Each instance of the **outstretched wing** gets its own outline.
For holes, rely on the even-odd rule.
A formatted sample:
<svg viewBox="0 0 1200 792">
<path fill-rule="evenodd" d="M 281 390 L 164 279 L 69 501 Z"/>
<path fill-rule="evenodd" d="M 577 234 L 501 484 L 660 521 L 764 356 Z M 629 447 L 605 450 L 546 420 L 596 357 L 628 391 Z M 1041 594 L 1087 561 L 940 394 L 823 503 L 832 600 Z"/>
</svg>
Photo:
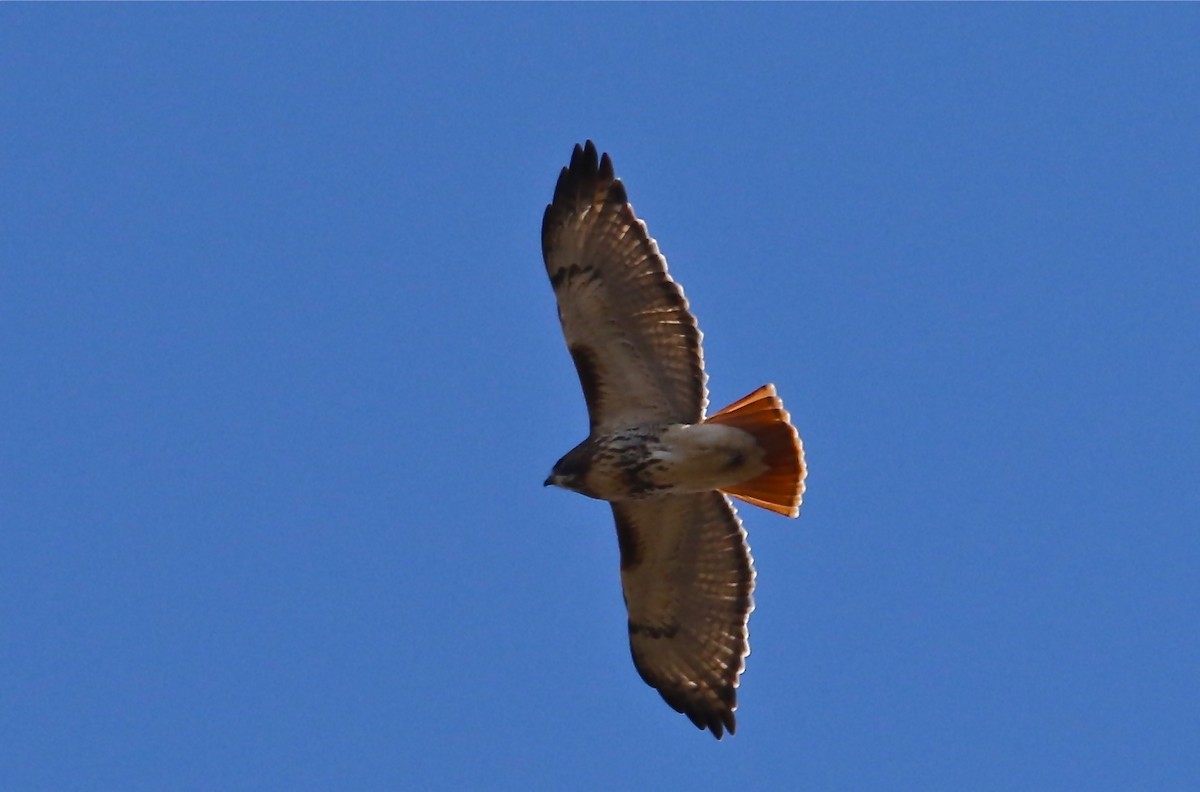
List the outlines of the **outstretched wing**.
<svg viewBox="0 0 1200 792">
<path fill-rule="evenodd" d="M 638 220 L 607 154 L 598 160 L 596 146 L 589 140 L 584 148 L 576 145 L 569 167 L 563 169 L 543 220 L 542 240 L 544 260 L 555 293 L 565 338 L 583 388 L 593 433 L 611 428 L 658 422 L 696 423 L 702 418 L 707 398 L 699 329 L 680 288 L 667 273 L 666 262 L 642 221 Z"/>
<path fill-rule="evenodd" d="M 628 613 L 631 651 L 638 673 L 676 710 L 688 716 L 697 727 L 710 730 L 719 740 L 725 730 L 735 733 L 736 689 L 749 651 L 747 622 L 753 606 L 754 571 L 745 532 L 729 500 L 718 491 L 612 503 L 620 548 L 622 584 Z"/>
</svg>

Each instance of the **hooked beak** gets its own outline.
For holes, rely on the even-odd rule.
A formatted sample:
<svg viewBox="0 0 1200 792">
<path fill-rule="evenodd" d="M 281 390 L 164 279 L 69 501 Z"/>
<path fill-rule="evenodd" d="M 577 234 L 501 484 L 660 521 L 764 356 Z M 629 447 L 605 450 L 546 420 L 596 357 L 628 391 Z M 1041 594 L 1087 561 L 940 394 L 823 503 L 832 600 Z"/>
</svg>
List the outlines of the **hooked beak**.
<svg viewBox="0 0 1200 792">
<path fill-rule="evenodd" d="M 552 486 L 556 483 L 554 474 L 552 474 L 544 481 L 544 487 Z"/>
</svg>

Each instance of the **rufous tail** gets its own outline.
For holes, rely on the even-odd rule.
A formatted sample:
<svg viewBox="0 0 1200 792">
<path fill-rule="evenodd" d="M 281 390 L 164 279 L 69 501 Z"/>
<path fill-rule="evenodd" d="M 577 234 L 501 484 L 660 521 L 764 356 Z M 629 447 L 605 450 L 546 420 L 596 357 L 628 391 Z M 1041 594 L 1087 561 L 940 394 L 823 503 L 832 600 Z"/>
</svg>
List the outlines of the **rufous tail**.
<svg viewBox="0 0 1200 792">
<path fill-rule="evenodd" d="M 798 515 L 803 493 L 806 470 L 802 443 L 772 384 L 768 384 L 729 405 L 706 419 L 705 423 L 721 424 L 738 428 L 751 434 L 763 450 L 767 470 L 758 476 L 722 490 L 727 494 L 749 503 L 786 516 L 794 517 Z"/>
</svg>

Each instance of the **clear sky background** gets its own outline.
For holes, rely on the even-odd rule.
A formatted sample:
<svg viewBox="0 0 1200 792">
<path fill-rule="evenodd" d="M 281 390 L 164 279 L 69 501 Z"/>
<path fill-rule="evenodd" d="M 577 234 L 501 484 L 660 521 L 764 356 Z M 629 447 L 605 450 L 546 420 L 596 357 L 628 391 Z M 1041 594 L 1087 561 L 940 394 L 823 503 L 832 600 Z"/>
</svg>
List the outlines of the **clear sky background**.
<svg viewBox="0 0 1200 792">
<path fill-rule="evenodd" d="M 559 789 L 1056 790 L 1190 789 L 1200 775 L 1200 6 L 266 6 L 3 7 L 0 13 L 0 780 L 2 789 Z M 540 216 L 574 144 L 592 137 L 608 153 L 701 320 L 714 407 L 774 381 L 804 437 L 812 474 L 799 521 L 742 507 L 760 575 L 736 737 L 717 742 L 671 710 L 637 677 L 629 657 L 611 516 L 606 505 L 541 485 L 552 463 L 586 433 L 585 410 L 540 258 Z"/>
</svg>

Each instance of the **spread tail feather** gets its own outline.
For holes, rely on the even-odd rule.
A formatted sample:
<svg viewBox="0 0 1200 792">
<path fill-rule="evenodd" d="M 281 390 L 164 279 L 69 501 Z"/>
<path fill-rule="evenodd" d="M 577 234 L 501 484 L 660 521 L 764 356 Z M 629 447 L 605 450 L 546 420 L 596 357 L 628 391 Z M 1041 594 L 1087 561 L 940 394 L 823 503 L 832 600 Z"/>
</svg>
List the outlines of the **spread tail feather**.
<svg viewBox="0 0 1200 792">
<path fill-rule="evenodd" d="M 738 400 L 706 419 L 705 423 L 723 424 L 740 429 L 752 435 L 764 452 L 764 461 L 768 469 L 756 477 L 724 489 L 725 493 L 751 504 L 791 517 L 797 517 L 803 493 L 806 470 L 802 445 L 797 432 L 790 422 L 790 417 L 777 396 L 774 386 L 768 384 Z"/>
</svg>

